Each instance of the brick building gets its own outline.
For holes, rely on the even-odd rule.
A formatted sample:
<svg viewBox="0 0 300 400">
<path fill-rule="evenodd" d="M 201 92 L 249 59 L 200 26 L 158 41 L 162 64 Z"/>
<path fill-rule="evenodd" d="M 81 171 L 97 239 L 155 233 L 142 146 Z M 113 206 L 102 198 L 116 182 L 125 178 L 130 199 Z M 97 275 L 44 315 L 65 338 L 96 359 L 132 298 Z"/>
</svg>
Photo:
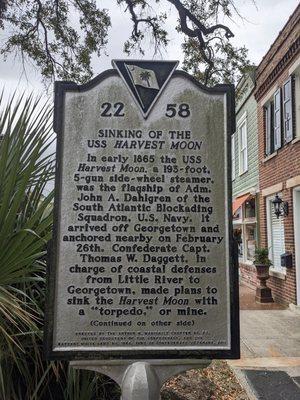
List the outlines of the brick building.
<svg viewBox="0 0 300 400">
<path fill-rule="evenodd" d="M 272 289 L 273 296 L 276 301 L 289 304 L 300 304 L 300 20 L 300 4 L 289 19 L 256 70 L 256 83 L 255 96 L 257 103 L 258 133 L 259 189 L 260 194 L 259 205 L 260 235 L 260 247 L 269 247 L 269 256 L 274 265 L 270 268 L 270 277 L 268 284 Z M 282 267 L 281 256 L 284 252 L 292 255 L 292 267 Z M 280 217 L 275 215 L 273 202 L 277 194 L 277 199 L 282 200 Z"/>
</svg>

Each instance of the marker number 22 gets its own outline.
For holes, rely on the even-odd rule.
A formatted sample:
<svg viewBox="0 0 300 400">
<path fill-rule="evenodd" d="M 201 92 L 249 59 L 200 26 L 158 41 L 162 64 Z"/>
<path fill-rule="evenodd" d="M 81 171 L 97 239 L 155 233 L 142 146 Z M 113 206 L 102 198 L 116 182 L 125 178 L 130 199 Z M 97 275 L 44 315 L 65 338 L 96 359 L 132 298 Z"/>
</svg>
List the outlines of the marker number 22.
<svg viewBox="0 0 300 400">
<path fill-rule="evenodd" d="M 122 117 L 125 115 L 123 111 L 124 109 L 124 103 L 118 102 L 114 104 L 108 103 L 110 102 L 106 102 L 101 105 L 101 109 L 103 110 L 100 115 L 103 117 L 113 117 L 111 116 L 118 117 Z M 113 112 L 111 112 L 111 111 L 113 107 Z"/>
</svg>

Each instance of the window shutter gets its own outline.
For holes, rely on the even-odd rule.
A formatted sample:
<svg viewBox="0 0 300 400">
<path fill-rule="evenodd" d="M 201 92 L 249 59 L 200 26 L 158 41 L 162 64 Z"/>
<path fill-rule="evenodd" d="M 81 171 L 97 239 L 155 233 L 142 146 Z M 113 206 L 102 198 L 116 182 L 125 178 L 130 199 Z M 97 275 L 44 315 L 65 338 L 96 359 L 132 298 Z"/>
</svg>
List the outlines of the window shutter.
<svg viewBox="0 0 300 400">
<path fill-rule="evenodd" d="M 266 155 L 270 155 L 271 153 L 271 104 L 269 103 L 265 108 L 265 136 L 266 150 L 265 148 Z"/>
<path fill-rule="evenodd" d="M 290 79 L 284 84 L 283 91 L 283 121 L 284 135 L 284 139 L 286 143 L 290 142 L 293 138 L 293 128 L 292 95 L 292 77 L 290 77 Z"/>
<path fill-rule="evenodd" d="M 247 124 L 246 121 L 244 127 L 243 131 L 243 135 L 244 149 L 244 170 L 247 171 L 248 169 L 248 145 L 247 128 Z"/>
<path fill-rule="evenodd" d="M 239 173 L 240 175 L 247 171 L 248 169 L 248 160 L 247 137 L 247 127 L 246 118 L 242 123 L 238 129 L 239 139 Z"/>
<path fill-rule="evenodd" d="M 274 149 L 276 150 L 280 148 L 281 146 L 281 92 L 279 88 L 276 93 L 274 95 Z"/>
<path fill-rule="evenodd" d="M 231 148 L 232 164 L 232 180 L 236 179 L 235 178 L 235 134 L 233 134 L 231 138 Z"/>
</svg>

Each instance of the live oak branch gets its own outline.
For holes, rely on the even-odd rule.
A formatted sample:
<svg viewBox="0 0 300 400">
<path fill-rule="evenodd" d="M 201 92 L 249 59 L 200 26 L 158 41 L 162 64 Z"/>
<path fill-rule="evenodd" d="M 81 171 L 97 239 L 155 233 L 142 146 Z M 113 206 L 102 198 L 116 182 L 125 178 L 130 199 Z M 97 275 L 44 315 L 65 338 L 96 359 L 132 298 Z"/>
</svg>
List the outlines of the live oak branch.
<svg viewBox="0 0 300 400">
<path fill-rule="evenodd" d="M 184 68 L 205 84 L 212 84 L 237 80 L 249 62 L 246 47 L 235 47 L 230 43 L 233 33 L 226 24 L 217 22 L 224 19 L 242 18 L 234 0 L 225 1 L 217 0 L 120 0 L 112 1 L 107 9 L 101 7 L 100 1 L 88 0 L 31 0 L 26 7 L 23 0 L 0 0 L 0 30 L 5 30 L 5 40 L 2 44 L 0 55 L 5 58 L 12 54 L 19 56 L 25 70 L 28 61 L 33 61 L 45 80 L 54 79 L 72 80 L 78 82 L 85 82 L 93 76 L 92 59 L 94 55 L 100 57 L 108 53 L 107 46 L 116 5 L 123 9 L 133 27 L 130 36 L 124 43 L 124 52 L 130 54 L 137 51 L 144 55 L 144 49 L 151 44 L 154 55 L 162 51 L 168 44 L 169 40 L 166 21 L 171 9 L 176 10 L 178 17 L 177 30 L 185 35 L 182 49 L 184 56 Z M 254 4 L 254 0 L 248 1 Z"/>
</svg>

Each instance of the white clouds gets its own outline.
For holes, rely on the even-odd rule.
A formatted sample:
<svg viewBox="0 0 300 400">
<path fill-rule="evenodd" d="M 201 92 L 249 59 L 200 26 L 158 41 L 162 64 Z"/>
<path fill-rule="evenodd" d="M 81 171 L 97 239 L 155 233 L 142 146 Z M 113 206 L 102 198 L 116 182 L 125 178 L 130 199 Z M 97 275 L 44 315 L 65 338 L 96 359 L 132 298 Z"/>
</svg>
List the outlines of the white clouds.
<svg viewBox="0 0 300 400">
<path fill-rule="evenodd" d="M 298 0 L 256 0 L 257 8 L 253 5 L 251 0 L 236 0 L 237 5 L 241 13 L 249 22 L 236 19 L 235 23 L 231 22 L 230 26 L 235 35 L 233 42 L 236 46 L 240 46 L 245 45 L 249 50 L 250 59 L 255 63 L 259 63 L 262 57 L 267 51 L 274 40 L 298 4 Z M 111 68 L 111 59 L 116 58 L 125 58 L 122 52 L 124 40 L 130 35 L 131 24 L 130 23 L 130 16 L 124 12 L 124 8 L 112 3 L 112 0 L 102 0 L 101 7 L 111 9 L 112 25 L 107 49 L 108 57 L 103 54 L 101 58 L 93 57 L 93 66 L 95 75 L 106 69 Z M 30 91 L 34 90 L 45 91 L 41 83 L 41 77 L 31 64 L 26 67 L 27 76 L 24 74 L 20 60 L 11 58 L 5 63 L 2 59 L 0 62 L 0 88 L 4 84 L 11 89 L 17 87 L 22 90 L 27 88 Z M 170 33 L 169 37 L 170 42 L 166 52 L 163 52 L 162 57 L 168 59 L 177 59 L 182 60 L 182 54 L 180 44 L 181 40 L 180 36 L 175 29 L 177 18 L 176 10 L 168 5 L 165 9 L 167 12 L 168 18 L 165 25 Z M 147 51 L 144 58 L 153 58 L 153 48 Z M 4 37 L 3 33 L 0 33 L 0 39 Z M 131 58 L 140 58 L 138 54 Z M 158 54 L 155 58 L 161 58 Z"/>
<path fill-rule="evenodd" d="M 250 59 L 256 64 L 258 64 L 266 53 L 298 4 L 298 0 L 256 0 L 257 8 L 252 5 L 249 0 L 239 0 L 238 3 L 241 13 L 249 22 L 237 21 L 238 27 L 233 24 L 230 26 L 235 34 L 233 41 L 235 45 L 245 45 L 249 50 Z"/>
</svg>

